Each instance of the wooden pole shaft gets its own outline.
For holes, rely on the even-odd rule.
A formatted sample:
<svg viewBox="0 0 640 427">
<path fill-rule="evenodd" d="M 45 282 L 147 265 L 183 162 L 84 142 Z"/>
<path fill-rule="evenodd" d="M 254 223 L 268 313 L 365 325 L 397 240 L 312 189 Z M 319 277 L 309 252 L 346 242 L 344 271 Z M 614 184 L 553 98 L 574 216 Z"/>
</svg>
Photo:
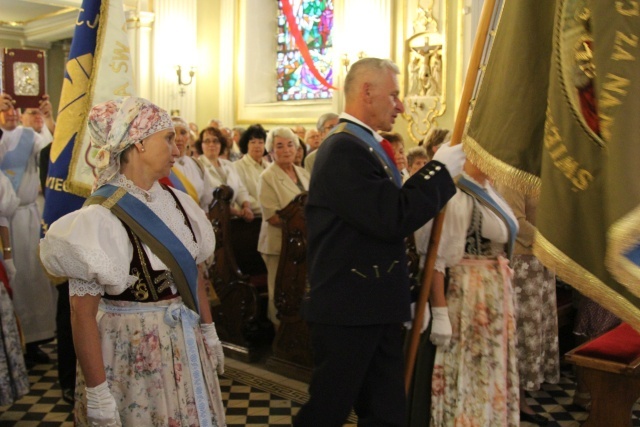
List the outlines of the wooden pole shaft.
<svg viewBox="0 0 640 427">
<path fill-rule="evenodd" d="M 416 306 L 409 343 L 405 357 L 405 391 L 409 394 L 411 386 L 420 339 L 420 332 L 425 313 L 425 309 L 430 293 L 436 258 L 444 221 L 445 208 L 434 218 L 424 268 L 423 280 Z M 453 130 L 451 142 L 452 146 L 461 143 L 463 133 L 473 92 L 475 87 L 481 60 L 487 39 L 495 6 L 496 0 L 485 0 L 483 6 L 464 84 L 459 108 Z"/>
</svg>

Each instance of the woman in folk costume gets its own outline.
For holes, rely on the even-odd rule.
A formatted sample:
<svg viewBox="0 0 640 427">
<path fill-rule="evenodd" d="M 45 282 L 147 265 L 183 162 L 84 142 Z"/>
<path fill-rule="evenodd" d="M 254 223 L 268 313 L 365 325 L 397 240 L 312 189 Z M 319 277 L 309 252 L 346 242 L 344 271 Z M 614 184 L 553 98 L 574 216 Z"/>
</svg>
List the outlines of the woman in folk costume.
<svg viewBox="0 0 640 427">
<path fill-rule="evenodd" d="M 8 220 L 13 214 L 20 203 L 8 178 L 0 170 L 0 240 L 5 258 L 0 257 L 0 406 L 9 405 L 29 392 L 29 382 L 20 340 L 20 335 L 10 293 L 10 283 L 15 275 L 16 271 L 11 258 L 11 243 L 9 237 Z"/>
<path fill-rule="evenodd" d="M 41 230 L 41 215 L 37 203 L 40 186 L 38 167 L 38 158 L 40 151 L 50 143 L 31 128 L 24 127 L 19 124 L 20 116 L 19 110 L 14 108 L 10 95 L 0 93 L 0 168 L 10 181 L 17 196 L 20 200 L 20 204 L 13 215 L 9 218 L 12 244 L 12 255 L 16 269 L 16 275 L 11 281 L 14 292 L 13 297 L 14 308 L 20 320 L 21 329 L 26 343 L 26 358 L 29 364 L 50 363 L 49 356 L 38 347 L 45 342 L 52 340 L 55 336 L 55 292 L 39 262 L 37 252 Z"/>
<path fill-rule="evenodd" d="M 549 421 L 546 417 L 536 413 L 527 403 L 525 391 L 538 391 L 543 383 L 556 384 L 560 381 L 560 367 L 558 333 L 558 321 L 556 291 L 556 278 L 554 272 L 546 268 L 533 254 L 533 248 L 538 201 L 538 195 L 529 195 L 520 190 L 512 188 L 502 183 L 495 187 L 511 207 L 519 223 L 519 229 L 511 265 L 514 271 L 513 284 L 516 309 L 518 366 L 519 370 L 521 421 L 545 426 Z"/>
<path fill-rule="evenodd" d="M 224 355 L 213 324 L 202 278 L 202 264 L 214 251 L 214 233 L 202 209 L 186 194 L 159 184 L 157 180 L 167 176 L 179 153 L 174 141 L 174 128 L 168 113 L 145 99 L 131 97 L 98 104 L 91 109 L 88 123 L 92 144 L 99 149 L 96 159 L 98 164 L 95 191 L 82 208 L 63 217 L 51 225 L 40 247 L 43 264 L 51 275 L 69 277 L 73 336 L 80 369 L 76 386 L 76 425 L 117 426 L 225 426 L 225 420 L 217 374 L 223 371 Z"/>
<path fill-rule="evenodd" d="M 431 299 L 433 318 L 430 338 L 437 347 L 433 372 L 431 397 L 432 401 L 431 426 L 448 426 L 471 425 L 485 427 L 519 425 L 519 395 L 514 308 L 511 280 L 512 273 L 506 256 L 510 256 L 518 229 L 518 223 L 510 207 L 493 189 L 486 175 L 467 160 L 463 173 L 457 182 L 458 192 L 448 203 L 438 255 L 436 260 Z M 446 267 L 448 283 L 444 300 Z"/>
</svg>

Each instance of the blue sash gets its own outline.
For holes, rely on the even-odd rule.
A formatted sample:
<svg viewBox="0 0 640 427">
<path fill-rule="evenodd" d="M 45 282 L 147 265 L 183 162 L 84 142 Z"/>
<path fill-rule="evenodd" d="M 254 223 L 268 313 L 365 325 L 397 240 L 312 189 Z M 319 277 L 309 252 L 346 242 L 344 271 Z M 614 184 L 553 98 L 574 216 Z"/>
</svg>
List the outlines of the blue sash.
<svg viewBox="0 0 640 427">
<path fill-rule="evenodd" d="M 105 207 L 111 210 L 115 215 L 129 226 L 138 236 L 165 264 L 172 274 L 185 305 L 195 312 L 199 313 L 197 285 L 198 273 L 197 266 L 191 254 L 183 244 L 159 217 L 143 203 L 120 187 L 107 184 L 102 186 L 90 196 L 87 203 L 101 203 Z"/>
<path fill-rule="evenodd" d="M 168 178 L 173 186 L 175 188 L 183 192 L 188 194 L 186 187 L 184 186 L 182 182 L 174 172 L 175 171 L 171 170 Z"/>
<path fill-rule="evenodd" d="M 507 226 L 509 237 L 507 245 L 507 256 L 511 261 L 517 235 L 518 225 L 489 195 L 486 191 L 475 183 L 467 179 L 463 176 L 460 176 L 457 182 L 458 187 L 463 191 L 476 199 L 491 210 L 503 220 Z"/>
<path fill-rule="evenodd" d="M 18 143 L 15 149 L 6 153 L 2 162 L 0 168 L 9 179 L 16 193 L 17 193 L 32 154 L 35 141 L 35 132 L 30 128 L 22 128 L 22 132 Z"/>
<path fill-rule="evenodd" d="M 396 166 L 394 160 L 389 157 L 381 145 L 369 131 L 354 123 L 348 121 L 344 121 L 334 128 L 330 135 L 334 133 L 345 132 L 349 133 L 355 136 L 373 150 L 381 162 L 388 167 L 395 184 L 399 187 L 402 187 L 402 178 L 399 171 Z"/>
</svg>

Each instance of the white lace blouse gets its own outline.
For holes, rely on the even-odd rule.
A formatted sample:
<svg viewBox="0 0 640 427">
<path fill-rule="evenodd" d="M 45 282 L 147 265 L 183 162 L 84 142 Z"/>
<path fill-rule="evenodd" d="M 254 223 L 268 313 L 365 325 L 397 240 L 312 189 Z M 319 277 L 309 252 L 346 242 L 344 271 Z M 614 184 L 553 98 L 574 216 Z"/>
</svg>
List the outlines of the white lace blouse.
<svg viewBox="0 0 640 427">
<path fill-rule="evenodd" d="M 473 198 L 465 193 L 458 189 L 456 193 L 448 203 L 439 247 L 435 265 L 436 270 L 444 273 L 446 267 L 455 266 L 464 256 L 467 229 L 471 226 L 473 203 Z M 481 233 L 483 237 L 491 241 L 491 244 L 499 248 L 505 245 L 509 239 L 508 229 L 502 219 L 485 206 L 477 204 L 482 216 L 482 228 Z M 493 188 L 488 181 L 483 185 L 474 180 L 470 176 L 463 172 L 465 177 L 485 189 L 489 196 L 517 223 L 515 216 L 507 203 Z"/>
<path fill-rule="evenodd" d="M 100 205 L 91 205 L 65 215 L 52 224 L 40 244 L 40 254 L 43 265 L 50 274 L 59 277 L 69 277 L 70 295 L 102 295 L 106 294 L 119 295 L 137 280 L 136 276 L 129 275 L 130 264 L 133 256 L 133 248 L 126 231 L 119 219 L 107 209 Z M 149 191 L 144 191 L 119 174 L 109 183 L 117 186 L 122 187 L 152 210 L 171 230 L 187 248 L 198 264 L 212 256 L 215 245 L 215 238 L 212 227 L 201 208 L 187 195 L 178 191 L 174 192 L 188 216 L 196 238 L 195 242 L 183 216 L 173 197 L 156 182 Z M 144 248 L 153 269 L 160 270 L 168 268 L 145 244 Z"/>
</svg>

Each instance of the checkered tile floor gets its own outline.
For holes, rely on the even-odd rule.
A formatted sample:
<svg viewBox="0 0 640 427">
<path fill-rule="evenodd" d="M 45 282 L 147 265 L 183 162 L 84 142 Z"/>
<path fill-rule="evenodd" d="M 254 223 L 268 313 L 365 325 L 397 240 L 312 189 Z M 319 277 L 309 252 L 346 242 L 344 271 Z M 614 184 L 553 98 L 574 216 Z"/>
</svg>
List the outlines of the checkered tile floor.
<svg viewBox="0 0 640 427">
<path fill-rule="evenodd" d="M 231 360 L 226 370 L 225 377 L 220 380 L 223 398 L 225 402 L 227 422 L 229 427 L 247 427 L 291 425 L 291 420 L 308 396 L 299 386 L 288 386 L 289 382 L 269 373 L 261 374 L 262 369 Z M 73 427 L 72 408 L 62 400 L 57 380 L 54 345 L 50 344 L 42 348 L 52 356 L 53 364 L 37 365 L 29 371 L 31 390 L 29 394 L 10 406 L 0 407 L 0 427 L 10 426 L 23 427 Z M 563 374 L 559 385 L 545 385 L 541 391 L 531 393 L 528 401 L 534 410 L 545 415 L 552 420 L 549 426 L 576 427 L 587 417 L 587 413 L 572 404 L 572 398 L 575 388 L 571 372 L 567 369 Z M 633 426 L 640 426 L 640 406 L 636 405 L 633 422 Z M 355 420 L 352 416 L 346 426 L 355 426 Z"/>
<path fill-rule="evenodd" d="M 543 384 L 542 389 L 535 392 L 528 392 L 528 396 L 527 400 L 533 410 L 538 413 L 542 414 L 553 421 L 548 424 L 549 427 L 576 427 L 588 417 L 588 413 L 584 411 L 581 407 L 572 404 L 575 388 L 575 379 L 570 367 L 565 366 L 561 373 L 561 378 L 559 384 Z M 640 426 L 640 405 L 636 402 L 633 413 L 632 426 Z M 534 426 L 535 424 L 523 422 L 521 426 Z"/>
</svg>

